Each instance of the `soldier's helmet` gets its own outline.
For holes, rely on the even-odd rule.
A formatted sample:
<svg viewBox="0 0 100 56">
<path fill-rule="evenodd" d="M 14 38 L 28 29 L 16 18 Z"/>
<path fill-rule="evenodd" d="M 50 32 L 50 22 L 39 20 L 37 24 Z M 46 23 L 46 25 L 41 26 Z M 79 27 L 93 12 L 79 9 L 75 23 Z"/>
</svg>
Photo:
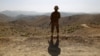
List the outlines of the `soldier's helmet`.
<svg viewBox="0 0 100 56">
<path fill-rule="evenodd" d="M 57 5 L 53 8 L 56 10 L 60 9 L 59 8 Z"/>
</svg>

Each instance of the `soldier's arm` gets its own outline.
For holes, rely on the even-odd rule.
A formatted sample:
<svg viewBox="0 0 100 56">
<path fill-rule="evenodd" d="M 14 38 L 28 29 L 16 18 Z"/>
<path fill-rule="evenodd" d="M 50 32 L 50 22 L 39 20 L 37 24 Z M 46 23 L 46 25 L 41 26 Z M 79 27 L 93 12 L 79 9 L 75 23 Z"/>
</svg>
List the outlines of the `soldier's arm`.
<svg viewBox="0 0 100 56">
<path fill-rule="evenodd" d="M 52 12 L 50 18 L 52 21 L 53 14 Z"/>
<path fill-rule="evenodd" d="M 59 14 L 59 20 L 61 17 L 60 12 Z"/>
<path fill-rule="evenodd" d="M 50 16 L 50 20 L 51 20 L 49 25 L 52 23 L 53 13 L 52 12 Z"/>
</svg>

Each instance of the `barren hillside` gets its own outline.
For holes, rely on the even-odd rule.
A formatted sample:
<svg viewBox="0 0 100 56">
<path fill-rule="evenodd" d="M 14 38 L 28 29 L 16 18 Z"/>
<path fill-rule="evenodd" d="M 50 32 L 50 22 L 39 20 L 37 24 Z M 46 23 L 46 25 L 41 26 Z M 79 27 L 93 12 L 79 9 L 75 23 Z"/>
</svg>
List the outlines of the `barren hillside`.
<svg viewBox="0 0 100 56">
<path fill-rule="evenodd" d="M 55 34 L 53 38 L 54 38 L 53 41 L 51 40 L 50 25 L 50 17 L 48 16 L 43 15 L 39 16 L 19 16 L 15 18 L 17 19 L 11 20 L 14 18 L 10 17 L 6 16 L 7 15 L 0 14 L 0 56 L 100 56 L 100 19 L 100 15 L 89 15 L 87 14 L 70 16 L 62 17 L 60 20 L 60 33 L 58 37 L 57 38 L 56 33 L 53 34 Z"/>
</svg>

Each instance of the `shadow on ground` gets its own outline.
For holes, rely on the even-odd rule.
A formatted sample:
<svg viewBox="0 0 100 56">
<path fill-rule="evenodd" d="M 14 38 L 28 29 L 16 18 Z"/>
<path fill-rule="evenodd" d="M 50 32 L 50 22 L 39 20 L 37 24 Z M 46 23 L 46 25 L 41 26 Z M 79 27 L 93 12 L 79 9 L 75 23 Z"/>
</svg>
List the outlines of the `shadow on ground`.
<svg viewBox="0 0 100 56">
<path fill-rule="evenodd" d="M 61 51 L 60 47 L 59 46 L 59 36 L 53 37 L 52 35 L 50 41 L 48 41 L 49 45 L 48 49 L 48 53 L 52 56 L 56 56 L 60 55 Z M 56 41 L 54 42 L 53 38 L 56 38 Z"/>
</svg>

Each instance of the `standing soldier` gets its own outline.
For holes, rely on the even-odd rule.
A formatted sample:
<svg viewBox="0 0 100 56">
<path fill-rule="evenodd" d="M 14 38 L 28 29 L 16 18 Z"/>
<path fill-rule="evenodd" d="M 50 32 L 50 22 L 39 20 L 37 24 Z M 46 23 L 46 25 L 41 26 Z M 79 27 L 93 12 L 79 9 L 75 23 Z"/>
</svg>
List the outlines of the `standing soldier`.
<svg viewBox="0 0 100 56">
<path fill-rule="evenodd" d="M 58 11 L 59 7 L 57 6 L 55 6 L 54 9 L 55 11 L 51 13 L 51 18 L 50 16 L 51 22 L 51 36 L 53 36 L 54 30 L 54 29 L 56 26 L 57 36 L 59 36 L 59 25 L 60 13 Z"/>
</svg>

